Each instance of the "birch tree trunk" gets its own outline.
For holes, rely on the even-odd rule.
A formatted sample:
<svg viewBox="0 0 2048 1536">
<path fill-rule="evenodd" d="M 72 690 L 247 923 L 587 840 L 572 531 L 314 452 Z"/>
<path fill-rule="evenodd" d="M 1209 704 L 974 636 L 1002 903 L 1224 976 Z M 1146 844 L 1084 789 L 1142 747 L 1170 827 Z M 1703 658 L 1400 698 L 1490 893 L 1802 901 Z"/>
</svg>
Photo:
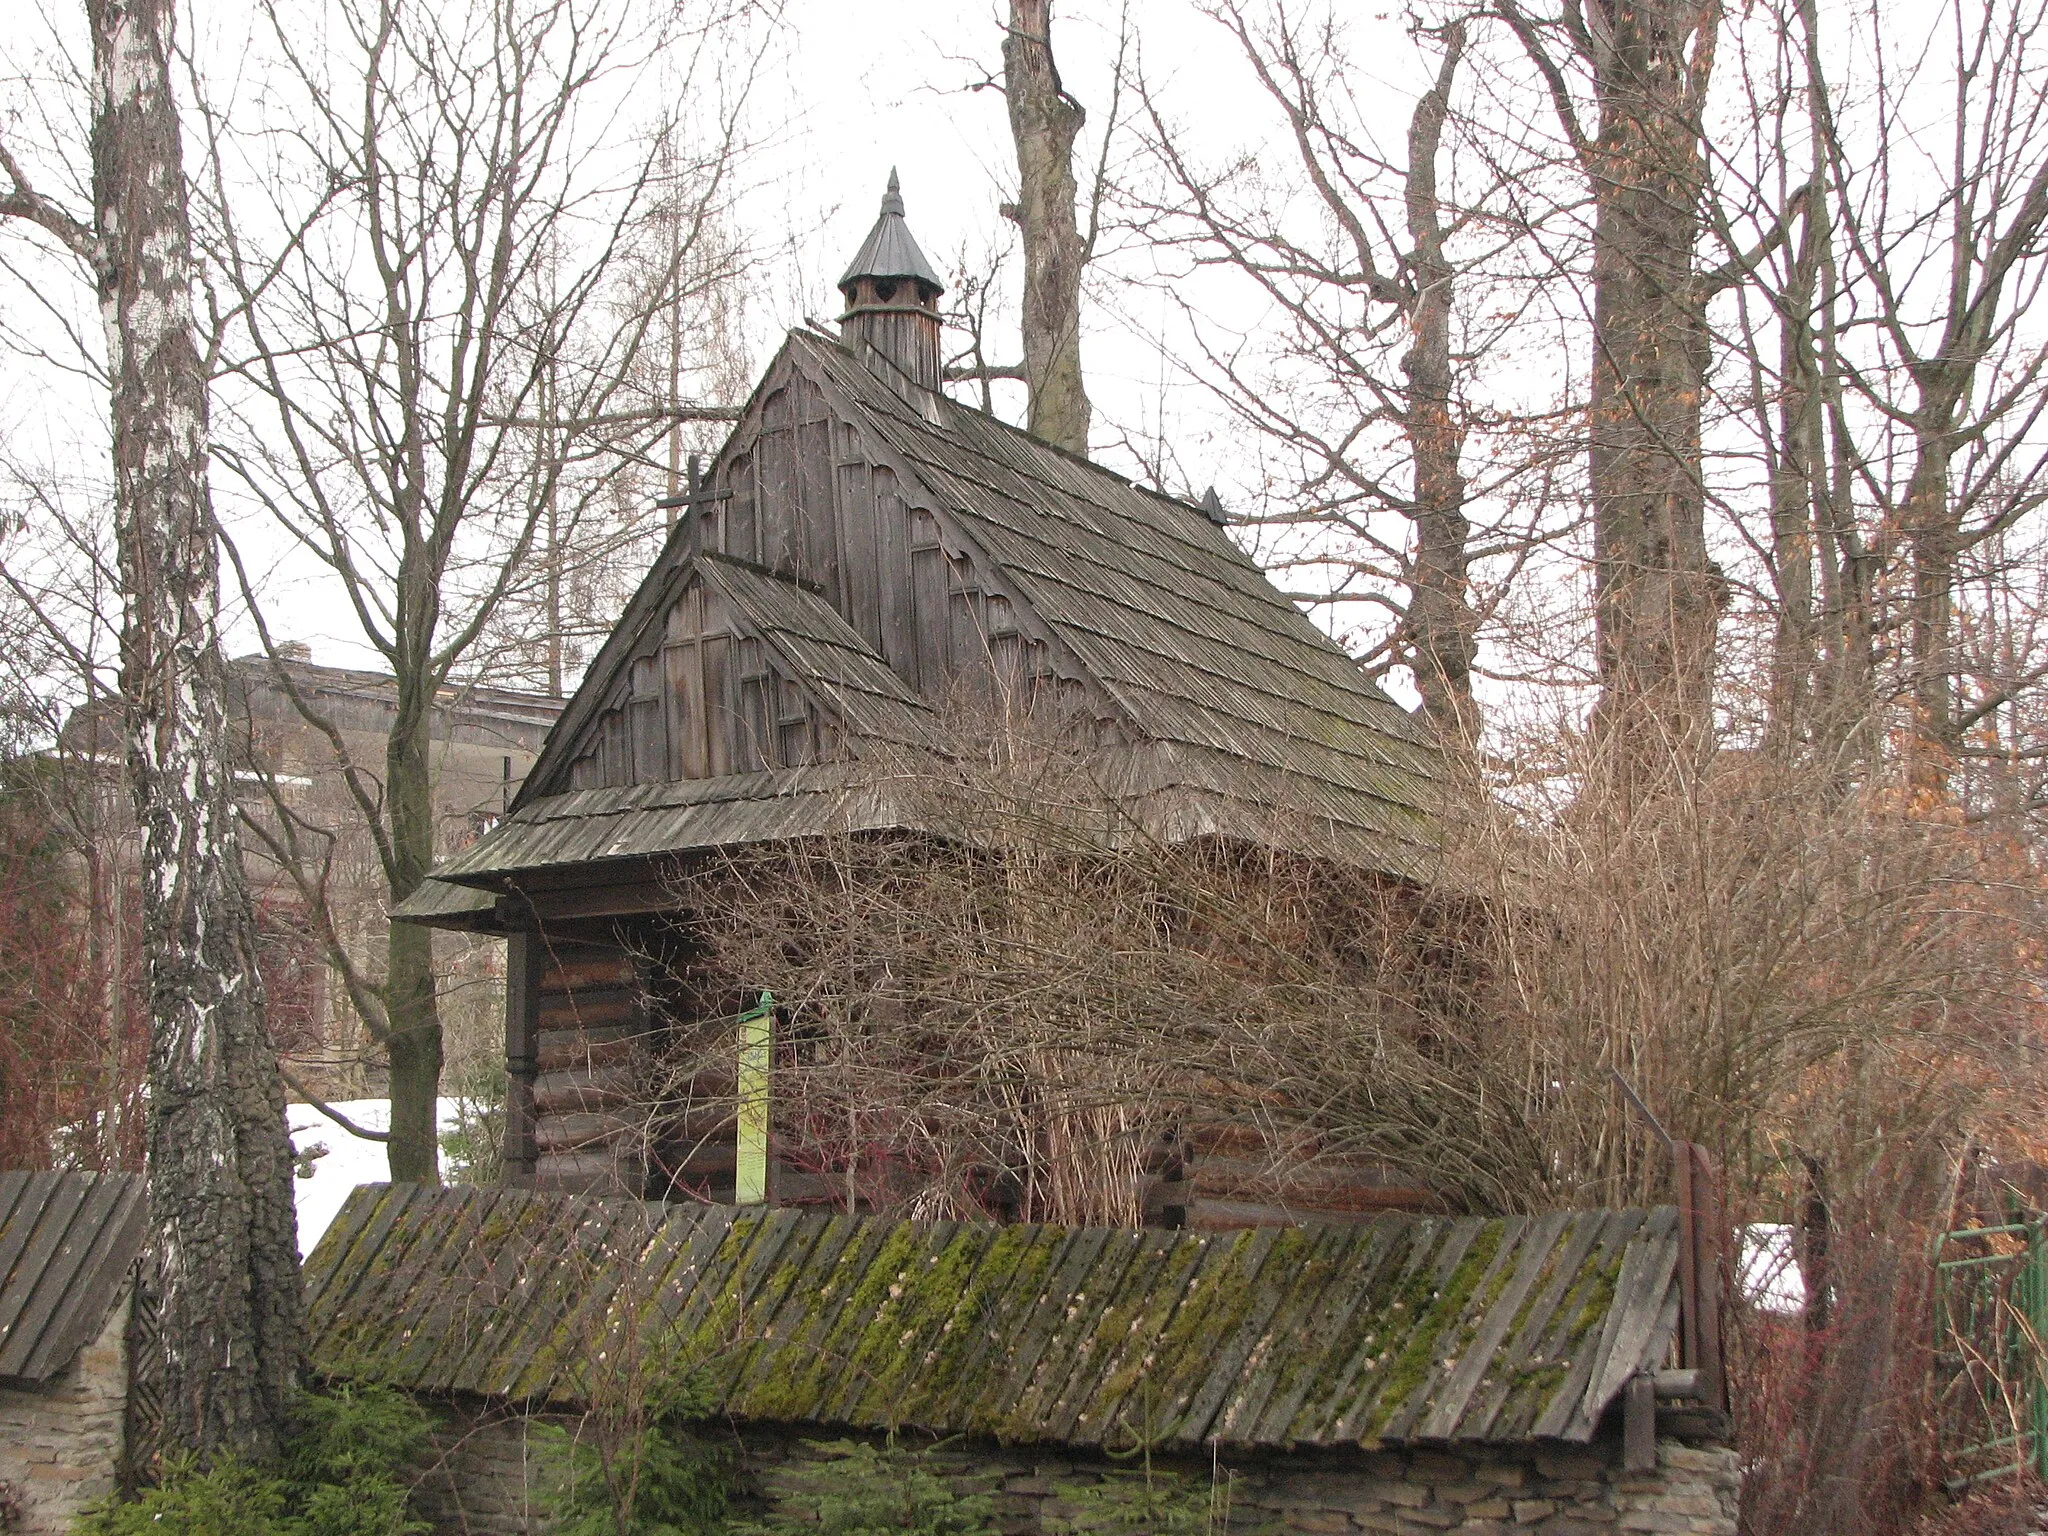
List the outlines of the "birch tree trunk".
<svg viewBox="0 0 2048 1536">
<path fill-rule="evenodd" d="M 1003 46 L 1004 86 L 1020 180 L 1015 216 L 1022 232 L 1025 260 L 1025 285 L 1022 320 L 1029 431 L 1043 440 L 1082 456 L 1087 454 L 1091 407 L 1084 388 L 1079 345 L 1080 283 L 1089 252 L 1076 220 L 1077 184 L 1072 165 L 1073 147 L 1086 112 L 1061 86 L 1049 39 L 1050 0 L 1011 0 L 1009 22 Z"/>
<path fill-rule="evenodd" d="M 152 1031 L 148 1168 L 154 1284 L 160 1314 L 166 1442 L 201 1454 L 264 1461 L 273 1455 L 300 1359 L 300 1293 L 283 1092 L 264 1019 L 253 912 L 244 876 L 226 751 L 225 672 L 218 644 L 218 556 L 207 482 L 207 386 L 193 328 L 190 243 L 178 116 L 170 85 L 172 0 L 87 0 L 95 63 L 92 150 L 99 292 L 111 382 L 118 551 L 124 590 L 122 657 L 129 775 L 142 839 L 143 927 Z"/>
</svg>

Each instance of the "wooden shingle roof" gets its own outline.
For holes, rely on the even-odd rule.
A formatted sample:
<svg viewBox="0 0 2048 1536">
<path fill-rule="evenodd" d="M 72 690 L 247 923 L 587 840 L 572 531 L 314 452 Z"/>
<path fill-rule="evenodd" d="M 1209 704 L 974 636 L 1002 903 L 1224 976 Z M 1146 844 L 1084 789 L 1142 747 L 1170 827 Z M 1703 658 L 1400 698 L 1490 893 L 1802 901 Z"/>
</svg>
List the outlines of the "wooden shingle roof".
<svg viewBox="0 0 2048 1536">
<path fill-rule="evenodd" d="M 1349 851 L 1354 859 L 1399 874 L 1423 874 L 1433 867 L 1443 774 L 1440 751 L 1419 722 L 1364 676 L 1338 645 L 1314 625 L 1197 506 L 1150 491 L 955 401 L 936 402 L 929 413 L 899 395 L 840 346 L 814 333 L 796 332 L 791 353 L 852 405 L 852 413 L 900 456 L 1149 741 L 1166 744 L 1182 784 L 1326 826 L 1315 852 Z"/>
<path fill-rule="evenodd" d="M 695 1373 L 717 1412 L 737 1419 L 866 1429 L 897 1428 L 1118 1449 L 1142 1440 L 1160 1449 L 1588 1439 L 1629 1377 L 1664 1360 L 1678 1319 L 1678 1216 L 1666 1207 L 1488 1219 L 1384 1215 L 1363 1225 L 1219 1233 L 980 1225 L 544 1195 L 515 1190 L 366 1186 L 355 1191 L 306 1264 L 312 1365 L 329 1376 L 374 1378 L 416 1391 L 489 1395 L 532 1403 L 587 1404 L 623 1369 Z"/>
<path fill-rule="evenodd" d="M 98 1336 L 131 1273 L 146 1236 L 144 1182 L 133 1174 L 58 1172 L 0 1172 L 0 1380 L 46 1381 L 68 1366 L 81 1348 Z"/>
<path fill-rule="evenodd" d="M 718 555 L 699 555 L 693 568 L 720 587 L 750 628 L 774 650 L 793 674 L 822 696 L 848 731 L 857 737 L 915 746 L 930 744 L 932 711 L 823 597 L 797 582 Z"/>
<path fill-rule="evenodd" d="M 424 886 L 492 879 L 534 869 L 644 858 L 685 851 L 898 827 L 910 819 L 886 780 L 858 762 L 831 762 L 790 769 L 773 769 L 700 780 L 679 780 L 590 789 L 536 799 L 518 810 L 494 833 L 444 861 Z M 398 915 L 416 915 L 411 902 Z"/>
<path fill-rule="evenodd" d="M 1214 836 L 1302 852 L 1421 881 L 1435 873 L 1445 770 L 1433 738 L 1296 607 L 1199 507 L 1149 490 L 953 400 L 903 397 L 831 338 L 795 331 L 760 389 L 801 370 L 856 429 L 877 462 L 889 464 L 1012 593 L 1088 684 L 1123 744 L 1098 746 L 1090 761 L 1103 792 L 1147 835 L 1170 843 Z M 449 885 L 494 886 L 511 875 L 596 859 L 658 856 L 795 836 L 889 826 L 888 808 L 903 806 L 904 748 L 945 750 L 936 713 L 822 594 L 794 579 L 710 552 L 695 553 L 679 528 L 598 658 L 505 822 L 444 864 L 394 916 L 452 922 L 489 908 L 490 897 L 452 894 Z M 608 678 L 680 585 L 698 575 L 720 587 L 742 622 L 837 719 L 854 761 L 813 768 L 737 773 L 697 781 L 560 792 L 567 753 L 608 691 Z"/>
</svg>

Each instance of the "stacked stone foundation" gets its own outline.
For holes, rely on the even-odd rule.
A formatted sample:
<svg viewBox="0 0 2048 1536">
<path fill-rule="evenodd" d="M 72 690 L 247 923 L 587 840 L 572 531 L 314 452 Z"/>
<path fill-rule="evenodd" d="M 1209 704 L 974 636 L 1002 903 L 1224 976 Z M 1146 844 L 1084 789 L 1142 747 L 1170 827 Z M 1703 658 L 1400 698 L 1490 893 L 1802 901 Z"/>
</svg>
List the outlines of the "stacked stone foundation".
<svg viewBox="0 0 2048 1536">
<path fill-rule="evenodd" d="M 121 1461 L 128 1378 L 125 1334 L 129 1307 L 125 1301 L 113 1309 L 99 1335 L 62 1371 L 45 1383 L 0 1382 L 0 1495 L 18 1510 L 20 1536 L 63 1536 L 80 1510 L 115 1490 Z"/>
<path fill-rule="evenodd" d="M 1510 1536 L 1510 1532 L 1553 1536 L 1735 1536 L 1740 1477 L 1735 1451 L 1660 1439 L 1654 1471 L 1626 1471 L 1617 1434 L 1583 1447 L 1545 1444 L 1378 1451 L 1318 1451 L 1206 1459 L 1154 1458 L 1156 1471 L 1174 1473 L 1208 1494 L 1221 1529 L 1234 1533 L 1382 1533 L 1386 1536 Z M 476 1404 L 441 1404 L 445 1424 L 416 1494 L 416 1508 L 440 1536 L 489 1532 L 496 1536 L 545 1536 L 547 1493 L 560 1461 L 530 1432 L 534 1421 Z M 969 1490 L 994 1492 L 1000 1529 L 1012 1536 L 1088 1528 L 1092 1506 L 1084 1490 L 1110 1476 L 1128 1476 L 1132 1466 L 1055 1447 L 1011 1447 L 955 1440 L 936 1448 L 933 1467 Z M 815 1444 L 849 1437 L 811 1428 L 747 1425 L 718 1430 L 732 1439 L 740 1498 L 756 1509 L 776 1509 L 820 1457 Z M 574 1434 L 577 1420 L 558 1419 Z"/>
</svg>

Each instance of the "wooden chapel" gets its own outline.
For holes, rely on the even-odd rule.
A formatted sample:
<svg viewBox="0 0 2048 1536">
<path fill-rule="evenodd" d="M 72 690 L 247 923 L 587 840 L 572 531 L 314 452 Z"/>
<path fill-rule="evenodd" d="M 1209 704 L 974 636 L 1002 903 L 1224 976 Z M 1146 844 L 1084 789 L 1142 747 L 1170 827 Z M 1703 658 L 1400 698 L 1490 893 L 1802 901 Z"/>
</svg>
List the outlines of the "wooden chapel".
<svg viewBox="0 0 2048 1536">
<path fill-rule="evenodd" d="M 738 1154 L 727 1086 L 725 1119 L 661 1133 L 619 1111 L 650 1041 L 693 1027 L 691 997 L 646 958 L 688 895 L 693 857 L 760 844 L 912 827 L 916 812 L 889 788 L 905 751 L 944 751 L 949 706 L 965 696 L 1055 719 L 1124 815 L 1161 842 L 1235 842 L 1419 885 L 1431 877 L 1443 764 L 1427 732 L 1276 588 L 1224 530 L 1220 510 L 1151 491 L 949 397 L 942 387 L 940 280 L 912 237 L 893 172 L 877 221 L 838 285 L 846 303 L 836 332 L 791 331 L 586 675 L 501 824 L 445 861 L 393 918 L 506 937 L 507 1181 L 537 1188 L 732 1201 Z M 1256 1202 L 1195 1166 L 1154 1204 L 1169 1224 L 1224 1226 L 1360 1215 L 1429 1198 L 1362 1173 L 1345 1188 L 1291 1203 Z M 830 1203 L 831 1181 L 779 1166 L 767 1182 L 772 1203 Z"/>
</svg>

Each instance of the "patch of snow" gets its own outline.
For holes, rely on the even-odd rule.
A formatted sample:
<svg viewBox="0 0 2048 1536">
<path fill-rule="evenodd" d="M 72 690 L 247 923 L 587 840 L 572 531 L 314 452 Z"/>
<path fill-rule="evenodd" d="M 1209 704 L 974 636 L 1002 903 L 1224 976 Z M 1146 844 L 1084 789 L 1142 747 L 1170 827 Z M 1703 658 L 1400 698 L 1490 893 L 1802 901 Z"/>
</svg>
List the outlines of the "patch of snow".
<svg viewBox="0 0 2048 1536">
<path fill-rule="evenodd" d="M 309 1253 L 337 1214 L 350 1192 L 360 1184 L 387 1182 L 389 1177 L 386 1144 L 357 1138 L 305 1103 L 287 1105 L 287 1120 L 294 1151 L 302 1160 L 316 1148 L 324 1149 L 310 1162 L 311 1176 L 293 1180 L 300 1255 Z M 390 1109 L 388 1098 L 335 1102 L 332 1107 L 358 1125 L 371 1130 L 388 1130 Z M 437 1101 L 437 1126 L 444 1135 L 456 1122 L 458 1100 L 444 1097 Z"/>
<path fill-rule="evenodd" d="M 1783 1314 L 1798 1312 L 1805 1307 L 1807 1298 L 1804 1278 L 1796 1260 L 1793 1228 L 1787 1223 L 1748 1224 L 1741 1232 L 1741 1249 L 1736 1282 L 1743 1300 L 1760 1311 Z"/>
</svg>

